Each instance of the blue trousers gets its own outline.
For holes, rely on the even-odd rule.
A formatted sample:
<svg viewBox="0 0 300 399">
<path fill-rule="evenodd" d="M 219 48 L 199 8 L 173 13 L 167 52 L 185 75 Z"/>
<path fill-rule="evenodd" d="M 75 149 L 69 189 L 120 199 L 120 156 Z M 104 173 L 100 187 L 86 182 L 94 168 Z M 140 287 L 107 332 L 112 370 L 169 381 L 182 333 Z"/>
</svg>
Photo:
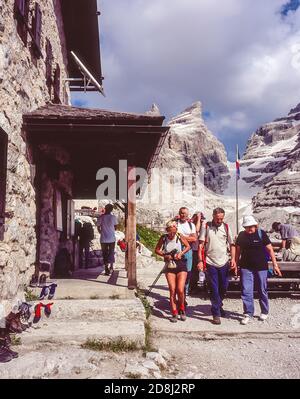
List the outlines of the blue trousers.
<svg viewBox="0 0 300 399">
<path fill-rule="evenodd" d="M 193 263 L 193 251 L 191 250 L 184 255 L 184 257 L 186 260 L 186 264 L 188 272 L 185 286 L 185 290 L 186 296 L 189 292 L 189 289 L 191 276 Z"/>
<path fill-rule="evenodd" d="M 222 267 L 218 267 L 211 265 L 207 264 L 207 270 L 206 272 L 211 293 L 210 297 L 212 306 L 211 311 L 213 316 L 221 316 L 221 309 L 223 306 L 223 300 L 227 291 L 228 285 L 229 265 L 228 263 Z"/>
<path fill-rule="evenodd" d="M 256 284 L 259 297 L 259 302 L 262 314 L 269 314 L 269 305 L 267 287 L 267 280 L 268 272 L 267 270 L 259 271 L 255 270 L 241 269 L 242 297 L 244 312 L 244 314 L 247 314 L 253 317 L 254 313 L 254 288 Z"/>
</svg>

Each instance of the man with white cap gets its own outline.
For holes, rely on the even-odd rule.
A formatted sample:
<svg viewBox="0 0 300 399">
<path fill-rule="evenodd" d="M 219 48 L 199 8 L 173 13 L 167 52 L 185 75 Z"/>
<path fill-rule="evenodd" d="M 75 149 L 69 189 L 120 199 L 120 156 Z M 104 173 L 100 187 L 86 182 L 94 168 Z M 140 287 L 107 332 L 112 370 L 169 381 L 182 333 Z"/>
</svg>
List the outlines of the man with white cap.
<svg viewBox="0 0 300 399">
<path fill-rule="evenodd" d="M 260 320 L 264 321 L 268 318 L 269 310 L 269 305 L 267 287 L 268 265 L 268 258 L 270 257 L 272 261 L 275 274 L 281 276 L 281 272 L 277 263 L 270 239 L 264 231 L 258 227 L 258 223 L 252 215 L 243 217 L 243 226 L 245 230 L 239 234 L 236 243 L 236 264 L 240 266 L 241 272 L 242 296 L 244 311 L 244 317 L 240 324 L 247 325 L 254 315 L 254 283 L 256 283 L 259 297 L 259 302 L 261 310 Z"/>
</svg>

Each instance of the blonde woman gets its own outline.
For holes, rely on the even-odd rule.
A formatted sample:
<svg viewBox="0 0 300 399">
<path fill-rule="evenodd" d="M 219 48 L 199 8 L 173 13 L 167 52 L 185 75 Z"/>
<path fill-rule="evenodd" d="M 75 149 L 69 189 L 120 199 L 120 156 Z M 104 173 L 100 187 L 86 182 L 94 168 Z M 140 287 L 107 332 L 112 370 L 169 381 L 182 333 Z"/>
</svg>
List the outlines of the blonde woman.
<svg viewBox="0 0 300 399">
<path fill-rule="evenodd" d="M 166 224 L 166 234 L 162 235 L 159 240 L 155 249 L 156 254 L 163 257 L 165 261 L 165 272 L 170 294 L 170 306 L 172 315 L 170 319 L 171 322 L 177 322 L 179 313 L 181 321 L 186 321 L 185 304 L 185 285 L 188 272 L 186 262 L 184 259 L 184 254 L 191 250 L 190 246 L 188 242 L 177 230 L 177 222 L 171 221 Z M 178 299 L 178 308 L 176 301 L 176 294 Z"/>
</svg>

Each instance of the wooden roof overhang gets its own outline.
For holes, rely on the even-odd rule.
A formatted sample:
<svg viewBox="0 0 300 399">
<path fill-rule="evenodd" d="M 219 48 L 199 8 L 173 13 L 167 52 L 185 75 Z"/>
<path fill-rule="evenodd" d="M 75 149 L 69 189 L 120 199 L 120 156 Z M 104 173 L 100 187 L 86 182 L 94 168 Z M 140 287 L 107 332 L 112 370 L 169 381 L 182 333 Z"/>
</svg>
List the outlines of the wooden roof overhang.
<svg viewBox="0 0 300 399">
<path fill-rule="evenodd" d="M 148 170 L 152 167 L 170 127 L 161 126 L 165 117 L 122 113 L 99 110 L 84 109 L 60 105 L 49 105 L 23 116 L 24 128 L 28 142 L 35 147 L 44 144 L 59 146 L 67 150 L 71 157 L 69 168 L 74 172 L 74 183 L 73 190 L 74 198 L 87 199 L 95 199 L 96 191 L 100 182 L 96 180 L 96 174 L 99 169 L 105 167 L 112 168 L 119 177 L 119 160 L 128 160 L 128 166 L 141 167 Z"/>
</svg>

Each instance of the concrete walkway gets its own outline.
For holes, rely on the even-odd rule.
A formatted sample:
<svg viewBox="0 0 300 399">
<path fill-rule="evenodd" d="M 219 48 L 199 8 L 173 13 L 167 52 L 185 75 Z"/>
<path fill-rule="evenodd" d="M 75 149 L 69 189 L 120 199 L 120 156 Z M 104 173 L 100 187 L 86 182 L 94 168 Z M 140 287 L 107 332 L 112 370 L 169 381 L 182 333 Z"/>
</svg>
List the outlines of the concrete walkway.
<svg viewBox="0 0 300 399">
<path fill-rule="evenodd" d="M 58 286 L 56 290 L 55 299 L 117 299 L 115 298 L 126 299 L 135 298 L 135 292 L 127 289 L 127 274 L 123 266 L 116 266 L 112 275 L 108 276 L 105 275 L 103 267 L 85 269 L 81 269 L 73 273 L 72 279 L 52 279 L 51 282 L 55 282 Z M 41 288 L 33 288 L 33 293 L 39 296 Z"/>
</svg>

